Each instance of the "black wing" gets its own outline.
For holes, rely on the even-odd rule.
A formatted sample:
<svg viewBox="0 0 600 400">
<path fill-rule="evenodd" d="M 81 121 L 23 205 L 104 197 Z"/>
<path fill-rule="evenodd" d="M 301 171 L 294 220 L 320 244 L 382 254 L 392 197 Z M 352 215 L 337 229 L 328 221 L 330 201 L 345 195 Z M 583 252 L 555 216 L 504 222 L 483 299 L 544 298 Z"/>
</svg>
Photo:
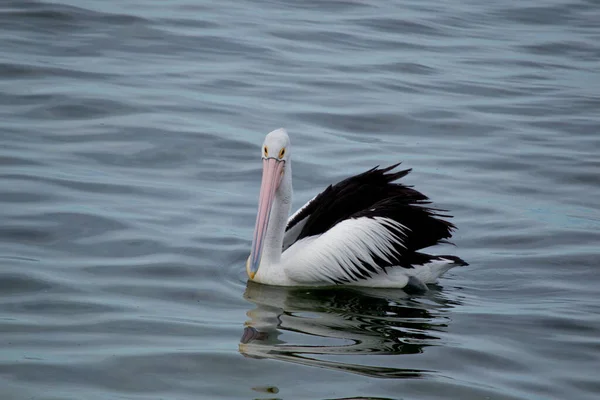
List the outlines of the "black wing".
<svg viewBox="0 0 600 400">
<path fill-rule="evenodd" d="M 381 169 L 377 167 L 328 187 L 288 221 L 286 232 L 301 223 L 302 227 L 294 242 L 306 237 L 320 235 L 345 219 L 365 217 L 382 217 L 389 218 L 400 223 L 409 230 L 402 242 L 398 244 L 396 265 L 409 266 L 405 261 L 409 259 L 408 255 L 420 249 L 434 245 L 450 238 L 455 228 L 453 224 L 440 218 L 450 218 L 451 216 L 438 213 L 444 211 L 425 206 L 431 203 L 427 196 L 408 186 L 394 182 L 408 174 L 412 169 L 390 172 L 400 164 Z"/>
</svg>

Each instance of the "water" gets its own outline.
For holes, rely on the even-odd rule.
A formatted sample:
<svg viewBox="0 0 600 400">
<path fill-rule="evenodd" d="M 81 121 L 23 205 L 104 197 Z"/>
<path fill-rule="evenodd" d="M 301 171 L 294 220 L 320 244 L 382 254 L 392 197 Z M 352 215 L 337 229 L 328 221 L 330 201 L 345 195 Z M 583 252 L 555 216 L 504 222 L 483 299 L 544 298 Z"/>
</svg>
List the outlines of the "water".
<svg viewBox="0 0 600 400">
<path fill-rule="evenodd" d="M 336 399 L 343 398 L 418 399 L 596 399 L 600 391 L 597 373 L 600 357 L 599 245 L 600 241 L 600 4 L 596 1 L 445 2 L 421 1 L 177 1 L 4 0 L 0 10 L 0 399 L 203 399 L 226 398 Z M 266 132 L 285 126 L 293 141 L 295 208 L 329 184 L 377 165 L 398 162 L 415 170 L 406 180 L 454 214 L 456 247 L 441 247 L 438 252 L 458 254 L 471 265 L 452 271 L 425 295 L 408 295 L 396 290 L 302 290 L 247 285 L 244 270 L 255 216 L 260 174 L 259 147 Z"/>
</svg>

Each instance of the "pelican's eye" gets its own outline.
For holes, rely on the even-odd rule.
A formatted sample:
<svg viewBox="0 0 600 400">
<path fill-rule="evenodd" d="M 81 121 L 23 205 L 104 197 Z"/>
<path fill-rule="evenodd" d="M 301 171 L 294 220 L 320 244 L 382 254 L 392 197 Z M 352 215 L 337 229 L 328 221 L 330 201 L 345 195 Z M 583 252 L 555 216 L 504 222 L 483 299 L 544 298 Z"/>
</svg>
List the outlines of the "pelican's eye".
<svg viewBox="0 0 600 400">
<path fill-rule="evenodd" d="M 279 153 L 279 157 L 280 159 L 284 157 L 285 153 L 285 148 L 282 148 Z"/>
<path fill-rule="evenodd" d="M 267 157 L 268 157 L 268 147 L 266 146 L 264 146 L 264 156 Z"/>
</svg>

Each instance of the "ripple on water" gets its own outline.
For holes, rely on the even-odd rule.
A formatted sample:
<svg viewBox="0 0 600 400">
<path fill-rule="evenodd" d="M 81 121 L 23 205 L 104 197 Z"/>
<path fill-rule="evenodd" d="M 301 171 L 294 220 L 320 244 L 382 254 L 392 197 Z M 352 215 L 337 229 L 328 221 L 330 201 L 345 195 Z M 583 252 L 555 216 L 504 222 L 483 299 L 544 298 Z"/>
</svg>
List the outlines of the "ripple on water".
<svg viewBox="0 0 600 400">
<path fill-rule="evenodd" d="M 218 3 L 182 0 L 172 2 L 4 1 L 0 10 L 0 262 L 0 398 L 88 398 L 127 397 L 195 399 L 224 397 L 339 398 L 483 398 L 506 399 L 555 398 L 595 399 L 599 390 L 596 369 L 600 332 L 598 321 L 598 156 L 598 11 L 593 2 L 487 4 L 336 1 Z M 430 196 L 435 206 L 450 210 L 458 227 L 454 247 L 434 250 L 459 254 L 471 265 L 449 272 L 430 292 L 419 296 L 393 291 L 273 288 L 247 284 L 244 265 L 248 255 L 261 173 L 258 153 L 265 133 L 282 125 L 291 132 L 296 208 L 329 184 L 377 165 L 397 163 L 414 170 L 405 181 Z"/>
</svg>

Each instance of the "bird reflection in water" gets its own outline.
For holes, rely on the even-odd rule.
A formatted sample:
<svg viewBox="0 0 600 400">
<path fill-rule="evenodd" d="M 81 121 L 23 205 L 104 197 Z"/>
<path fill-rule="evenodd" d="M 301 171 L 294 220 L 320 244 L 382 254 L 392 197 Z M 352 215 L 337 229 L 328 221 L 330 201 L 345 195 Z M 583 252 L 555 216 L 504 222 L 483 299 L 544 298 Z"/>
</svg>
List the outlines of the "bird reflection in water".
<svg viewBox="0 0 600 400">
<path fill-rule="evenodd" d="M 423 295 L 413 296 L 396 289 L 343 288 L 339 289 L 291 288 L 270 286 L 248 282 L 244 296 L 257 307 L 247 312 L 248 318 L 240 341 L 239 350 L 244 356 L 256 358 L 267 358 L 382 378 L 415 378 L 434 371 L 365 365 L 358 363 L 331 361 L 338 356 L 387 355 L 402 355 L 422 353 L 426 347 L 442 344 L 440 336 L 447 328 L 448 310 L 458 303 L 445 298 L 440 290 L 434 288 Z M 293 344 L 294 340 L 302 344 Z"/>
</svg>

